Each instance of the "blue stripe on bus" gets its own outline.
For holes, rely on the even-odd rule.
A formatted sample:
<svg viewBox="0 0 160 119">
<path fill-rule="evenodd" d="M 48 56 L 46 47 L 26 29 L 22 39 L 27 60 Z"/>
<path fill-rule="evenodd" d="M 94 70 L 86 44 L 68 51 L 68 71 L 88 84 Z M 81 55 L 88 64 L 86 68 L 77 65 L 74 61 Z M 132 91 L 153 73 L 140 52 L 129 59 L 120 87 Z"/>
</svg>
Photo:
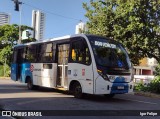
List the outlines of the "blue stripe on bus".
<svg viewBox="0 0 160 119">
<path fill-rule="evenodd" d="M 17 68 L 17 64 L 12 64 L 11 67 L 11 79 L 15 81 L 17 80 L 17 73 L 18 75 Z"/>
<path fill-rule="evenodd" d="M 125 78 L 123 77 L 117 77 L 113 83 L 111 90 L 111 94 L 119 94 L 128 93 L 129 88 L 128 83 L 125 83 Z"/>
<path fill-rule="evenodd" d="M 29 63 L 23 63 L 21 66 L 21 79 L 19 79 L 23 82 L 25 82 L 27 76 L 29 76 L 32 80 L 33 78 L 33 76 L 31 70 L 30 72 L 30 68 L 31 64 Z"/>
<path fill-rule="evenodd" d="M 19 81 L 20 79 L 20 81 L 25 83 L 26 77 L 29 76 L 32 80 L 33 78 L 33 76 L 31 70 L 30 72 L 30 68 L 31 64 L 29 63 L 22 63 L 24 64 L 19 64 L 20 68 L 20 73 L 19 71 L 20 77 Z M 19 68 L 17 63 L 16 65 L 15 63 L 11 65 L 11 79 L 15 81 L 19 80 L 18 79 L 18 72 Z"/>
</svg>

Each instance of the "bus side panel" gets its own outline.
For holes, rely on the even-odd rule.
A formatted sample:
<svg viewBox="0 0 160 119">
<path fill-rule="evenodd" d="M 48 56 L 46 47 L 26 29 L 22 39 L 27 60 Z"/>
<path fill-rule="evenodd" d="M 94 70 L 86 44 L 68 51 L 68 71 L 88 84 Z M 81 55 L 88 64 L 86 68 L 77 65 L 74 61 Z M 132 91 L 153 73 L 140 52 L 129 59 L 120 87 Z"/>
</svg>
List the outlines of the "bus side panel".
<svg viewBox="0 0 160 119">
<path fill-rule="evenodd" d="M 77 63 L 68 63 L 68 77 L 69 85 L 71 81 L 74 80 L 78 81 L 81 85 L 82 89 L 83 94 L 84 93 L 93 94 L 93 75 L 92 64 L 90 65 L 89 66 Z"/>
<path fill-rule="evenodd" d="M 33 77 L 33 84 L 36 85 L 42 86 L 45 87 L 54 87 L 54 82 L 55 80 L 53 78 L 54 75 L 57 75 L 54 73 L 54 69 L 55 65 L 57 68 L 57 65 L 53 63 L 34 63 L 33 65 L 32 63 L 33 71 L 32 73 Z"/>
<path fill-rule="evenodd" d="M 11 79 L 15 81 L 19 80 L 18 79 L 18 70 L 17 69 L 18 65 L 15 63 L 14 62 L 11 66 Z"/>
</svg>

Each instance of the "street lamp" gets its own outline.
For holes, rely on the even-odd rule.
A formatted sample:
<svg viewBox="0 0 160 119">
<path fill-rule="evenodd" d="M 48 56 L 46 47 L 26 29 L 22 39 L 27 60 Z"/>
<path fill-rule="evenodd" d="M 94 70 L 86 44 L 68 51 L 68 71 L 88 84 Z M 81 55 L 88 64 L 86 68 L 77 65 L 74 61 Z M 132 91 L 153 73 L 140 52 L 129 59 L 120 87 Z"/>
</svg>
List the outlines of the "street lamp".
<svg viewBox="0 0 160 119">
<path fill-rule="evenodd" d="M 20 19 L 19 30 L 19 37 L 18 44 L 21 44 L 21 6 L 19 5 L 22 5 L 22 2 L 20 2 L 17 0 L 11 0 L 14 1 L 15 7 L 15 11 L 19 11 L 20 15 Z"/>
<path fill-rule="evenodd" d="M 22 2 L 19 2 L 20 6 L 20 12 L 19 10 L 20 15 L 20 19 L 19 30 L 19 39 L 18 44 L 21 44 L 21 37 L 22 39 L 21 34 L 21 15 L 22 17 L 21 12 L 22 14 L 21 10 L 21 6 Z"/>
</svg>

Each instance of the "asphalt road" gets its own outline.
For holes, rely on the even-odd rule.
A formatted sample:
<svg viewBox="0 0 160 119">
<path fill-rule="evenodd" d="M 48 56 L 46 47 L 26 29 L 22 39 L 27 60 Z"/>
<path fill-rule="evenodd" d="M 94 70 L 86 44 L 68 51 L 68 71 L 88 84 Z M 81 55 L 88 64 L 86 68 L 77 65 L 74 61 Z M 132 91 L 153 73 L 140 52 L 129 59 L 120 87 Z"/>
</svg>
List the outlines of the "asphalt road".
<svg viewBox="0 0 160 119">
<path fill-rule="evenodd" d="M 29 117 L 25 116 L 26 114 L 27 116 L 29 112 L 38 112 L 33 114 L 42 115 L 42 116 L 38 118 L 65 119 L 67 118 L 78 119 L 82 118 L 85 119 L 89 117 L 89 119 L 110 119 L 114 118 L 121 119 L 139 119 L 143 118 L 148 119 L 159 119 L 160 117 L 155 115 L 159 115 L 160 115 L 160 99 L 156 98 L 147 97 L 134 95 L 135 94 L 129 94 L 117 95 L 113 98 L 111 99 L 107 99 L 103 96 L 101 95 L 95 96 L 91 95 L 87 95 L 84 99 L 77 99 L 70 95 L 65 93 L 67 92 L 63 92 L 51 89 L 45 88 L 40 88 L 37 90 L 28 90 L 25 84 L 23 84 L 9 80 L 0 80 L 0 107 L 1 113 L 5 113 L 1 111 L 9 111 L 11 110 L 12 115 L 14 114 L 15 118 L 1 116 L 0 119 L 17 118 L 31 118 L 35 119 L 38 117 Z M 19 113 L 19 115 L 24 115 L 18 117 L 15 115 Z M 17 113 L 13 113 L 13 111 L 17 112 Z M 143 117 L 141 116 L 144 115 Z M 153 117 L 154 114 L 155 116 Z"/>
</svg>

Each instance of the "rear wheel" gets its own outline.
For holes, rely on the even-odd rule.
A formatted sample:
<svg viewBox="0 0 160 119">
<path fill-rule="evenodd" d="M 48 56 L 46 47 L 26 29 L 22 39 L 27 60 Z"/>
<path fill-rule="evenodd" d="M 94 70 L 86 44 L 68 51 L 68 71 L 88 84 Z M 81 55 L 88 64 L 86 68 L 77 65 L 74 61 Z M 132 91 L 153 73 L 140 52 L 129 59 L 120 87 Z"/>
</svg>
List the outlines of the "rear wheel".
<svg viewBox="0 0 160 119">
<path fill-rule="evenodd" d="M 80 83 L 76 82 L 74 85 L 73 89 L 73 93 L 75 98 L 80 98 L 78 99 L 83 98 L 84 94 L 82 93 L 82 89 Z"/>
</svg>

